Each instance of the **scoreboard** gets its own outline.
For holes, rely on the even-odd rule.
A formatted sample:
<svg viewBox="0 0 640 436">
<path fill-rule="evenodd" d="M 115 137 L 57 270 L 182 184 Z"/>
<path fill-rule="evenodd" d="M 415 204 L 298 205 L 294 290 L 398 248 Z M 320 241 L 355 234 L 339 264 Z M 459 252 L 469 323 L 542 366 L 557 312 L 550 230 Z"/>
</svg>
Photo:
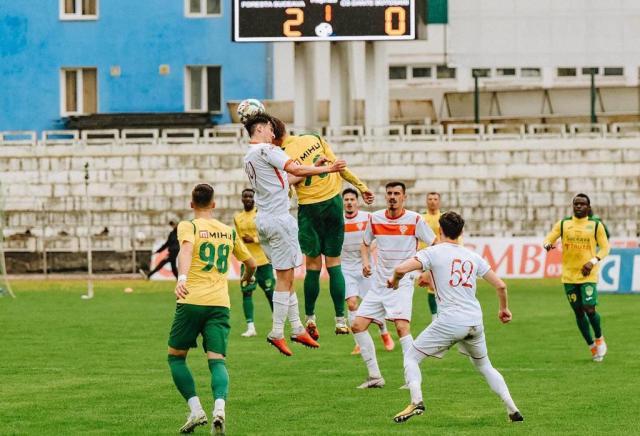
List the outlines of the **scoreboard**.
<svg viewBox="0 0 640 436">
<path fill-rule="evenodd" d="M 307 41 L 375 40 L 408 40 L 415 39 L 415 0 L 233 0 L 233 40 L 240 42 Z"/>
</svg>

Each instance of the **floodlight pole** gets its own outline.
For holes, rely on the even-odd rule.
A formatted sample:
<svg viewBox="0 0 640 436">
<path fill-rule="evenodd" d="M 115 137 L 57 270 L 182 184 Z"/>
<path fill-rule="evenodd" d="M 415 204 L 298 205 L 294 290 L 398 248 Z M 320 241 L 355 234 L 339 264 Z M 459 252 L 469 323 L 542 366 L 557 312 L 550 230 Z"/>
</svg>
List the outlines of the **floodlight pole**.
<svg viewBox="0 0 640 436">
<path fill-rule="evenodd" d="M 479 83 L 478 76 L 476 72 L 473 73 L 474 83 L 474 121 L 475 125 L 480 123 L 479 108 Z"/>
<path fill-rule="evenodd" d="M 91 215 L 89 189 L 89 164 L 87 161 L 84 166 L 85 176 L 85 205 L 87 213 L 86 217 L 87 239 L 87 261 L 88 267 L 87 290 L 87 294 L 82 295 L 82 299 L 92 299 L 94 295 L 93 282 L 92 253 L 91 223 Z"/>
<path fill-rule="evenodd" d="M 590 120 L 591 124 L 597 123 L 596 110 L 596 99 L 595 76 L 595 70 L 593 67 L 590 72 L 591 85 L 590 86 Z"/>
</svg>

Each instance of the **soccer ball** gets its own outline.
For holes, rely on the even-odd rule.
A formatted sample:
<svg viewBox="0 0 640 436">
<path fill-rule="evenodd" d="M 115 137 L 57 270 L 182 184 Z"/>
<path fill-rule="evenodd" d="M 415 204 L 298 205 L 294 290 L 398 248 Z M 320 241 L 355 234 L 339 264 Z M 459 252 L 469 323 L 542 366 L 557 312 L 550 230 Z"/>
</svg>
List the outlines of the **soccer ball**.
<svg viewBox="0 0 640 436">
<path fill-rule="evenodd" d="M 259 113 L 264 113 L 265 109 L 264 105 L 257 99 L 245 99 L 238 105 L 237 110 L 237 114 L 239 118 L 242 123 L 246 122 L 247 119 Z"/>
<path fill-rule="evenodd" d="M 146 237 L 146 236 L 143 231 L 138 231 L 135 236 L 136 240 L 136 241 L 141 242 L 145 241 Z"/>
</svg>

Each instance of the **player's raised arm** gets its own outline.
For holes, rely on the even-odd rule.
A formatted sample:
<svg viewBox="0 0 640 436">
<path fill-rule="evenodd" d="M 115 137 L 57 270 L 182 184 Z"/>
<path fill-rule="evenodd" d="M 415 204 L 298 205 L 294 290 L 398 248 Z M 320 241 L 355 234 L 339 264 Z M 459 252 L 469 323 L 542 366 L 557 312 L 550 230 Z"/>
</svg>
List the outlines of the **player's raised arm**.
<svg viewBox="0 0 640 436">
<path fill-rule="evenodd" d="M 512 315 L 508 307 L 508 302 L 507 287 L 503 280 L 501 280 L 493 270 L 490 270 L 482 276 L 489 284 L 495 288 L 498 297 L 499 303 L 499 310 L 498 317 L 502 323 L 507 323 L 511 321 Z"/>
<path fill-rule="evenodd" d="M 394 273 L 392 277 L 388 278 L 387 285 L 389 288 L 398 289 L 400 280 L 408 273 L 418 270 L 422 270 L 423 266 L 421 262 L 416 258 L 412 258 L 404 261 L 398 265 L 394 269 Z"/>
<path fill-rule="evenodd" d="M 561 225 L 562 221 L 558 221 L 554 226 L 551 231 L 546 237 L 543 243 L 543 247 L 548 251 L 554 248 L 554 244 L 561 235 Z"/>
<path fill-rule="evenodd" d="M 184 221 L 178 224 L 178 236 L 180 243 L 180 250 L 178 256 L 178 277 L 175 290 L 175 294 L 178 299 L 184 299 L 189 293 L 186 287 L 187 275 L 191 265 L 195 238 L 195 228 L 192 223 Z"/>
<path fill-rule="evenodd" d="M 317 175 L 334 172 L 339 172 L 346 167 L 346 162 L 343 160 L 337 160 L 328 166 L 317 166 L 301 165 L 290 159 L 285 165 L 283 169 L 288 173 L 298 177 L 304 177 Z"/>
</svg>

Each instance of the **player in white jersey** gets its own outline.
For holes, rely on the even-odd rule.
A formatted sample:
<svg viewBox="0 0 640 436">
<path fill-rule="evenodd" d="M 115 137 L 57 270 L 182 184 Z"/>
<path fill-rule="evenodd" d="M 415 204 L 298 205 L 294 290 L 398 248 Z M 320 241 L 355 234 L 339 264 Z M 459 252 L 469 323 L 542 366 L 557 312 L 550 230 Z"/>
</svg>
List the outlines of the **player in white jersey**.
<svg viewBox="0 0 640 436">
<path fill-rule="evenodd" d="M 244 158 L 245 171 L 254 190 L 257 213 L 255 221 L 261 246 L 276 271 L 276 285 L 273 297 L 273 327 L 266 340 L 287 356 L 293 355 L 284 338 L 284 324 L 288 317 L 292 330 L 291 340 L 316 349 L 320 345 L 308 335 L 300 320 L 297 296 L 293 288 L 294 268 L 302 264 L 302 255 L 297 237 L 298 229 L 296 220 L 289 212 L 289 182 L 296 183 L 304 177 L 340 171 L 346 166 L 344 161 L 338 160 L 329 166 L 309 166 L 299 165 L 287 156 L 281 148 L 271 143 L 274 138 L 273 126 L 270 115 L 262 113 L 249 118 L 244 124 L 251 138 L 249 149 Z"/>
<path fill-rule="evenodd" d="M 369 212 L 359 211 L 358 193 L 355 189 L 347 188 L 342 192 L 345 219 L 344 232 L 344 240 L 341 254 L 343 275 L 345 279 L 345 297 L 348 309 L 349 324 L 353 325 L 360 299 L 364 298 L 371 286 L 371 277 L 364 277 L 363 272 L 360 248 L 365 228 L 370 216 Z M 394 342 L 387 329 L 385 320 L 384 318 L 374 321 L 380 328 L 381 338 L 386 351 L 392 351 L 395 346 Z M 359 354 L 360 350 L 357 344 L 351 354 Z"/>
<path fill-rule="evenodd" d="M 395 422 L 403 422 L 415 415 L 421 415 L 425 409 L 423 401 L 421 386 L 422 377 L 419 365 L 425 357 L 441 358 L 447 350 L 457 343 L 459 351 L 466 355 L 484 377 L 491 388 L 504 402 L 511 422 L 524 420 L 513 401 L 503 377 L 492 365 L 488 357 L 483 325 L 481 307 L 476 297 L 476 279 L 481 276 L 496 289 L 499 302 L 498 317 L 502 323 L 508 323 L 513 317 L 508 308 L 507 288 L 504 282 L 491 270 L 489 265 L 481 256 L 459 245 L 456 240 L 462 233 L 464 222 L 461 216 L 454 212 L 446 212 L 439 218 L 441 243 L 419 251 L 416 256 L 397 265 L 388 279 L 388 288 L 399 289 L 406 274 L 416 270 L 429 271 L 432 277 L 438 305 L 438 316 L 416 339 L 405 355 L 404 363 L 405 377 L 411 396 L 411 404 L 394 417 Z"/>
<path fill-rule="evenodd" d="M 430 246 L 435 239 L 435 235 L 418 213 L 404 209 L 406 187 L 402 182 L 388 182 L 386 186 L 386 196 L 387 208 L 371 214 L 364 233 L 361 248 L 361 255 L 363 267 L 363 275 L 367 277 L 373 275 L 369 255 L 369 248 L 374 239 L 377 244 L 377 260 L 371 288 L 360 304 L 352 328 L 356 341 L 360 348 L 362 357 L 368 369 L 368 378 L 359 388 L 383 387 L 385 382 L 381 374 L 377 361 L 374 344 L 368 330 L 370 323 L 374 320 L 382 318 L 393 321 L 396 327 L 402 349 L 404 355 L 413 343 L 410 330 L 410 325 L 414 287 L 412 277 L 406 277 L 401 281 L 399 290 L 395 291 L 387 288 L 387 278 L 392 274 L 395 267 L 404 260 L 414 256 L 419 240 Z"/>
</svg>

